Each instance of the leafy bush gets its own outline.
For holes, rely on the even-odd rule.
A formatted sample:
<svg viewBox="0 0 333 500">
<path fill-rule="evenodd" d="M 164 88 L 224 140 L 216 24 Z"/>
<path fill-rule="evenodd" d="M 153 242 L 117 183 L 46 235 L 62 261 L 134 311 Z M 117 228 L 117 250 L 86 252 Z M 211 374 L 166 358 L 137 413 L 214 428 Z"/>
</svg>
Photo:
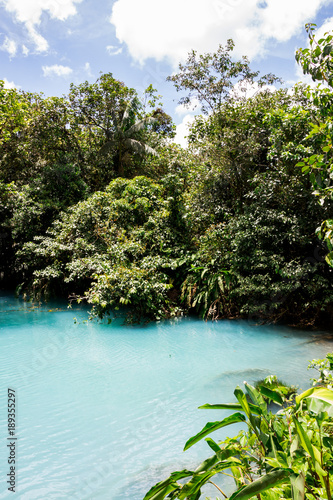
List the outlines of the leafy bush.
<svg viewBox="0 0 333 500">
<path fill-rule="evenodd" d="M 92 314 L 101 317 L 118 306 L 129 305 L 135 315 L 159 318 L 176 314 L 180 311 L 172 298 L 171 290 L 178 286 L 178 270 L 186 260 L 187 252 L 180 238 L 176 236 L 177 226 L 182 215 L 181 193 L 172 177 L 169 182 L 167 178 L 162 186 L 143 176 L 128 180 L 119 178 L 111 182 L 104 192 L 96 192 L 85 201 L 79 203 L 63 213 L 44 236 L 35 237 L 33 241 L 26 243 L 19 253 L 20 262 L 24 263 L 30 276 L 30 281 L 26 283 L 31 294 L 41 297 L 53 293 L 71 293 L 87 299 L 93 306 Z"/>
<path fill-rule="evenodd" d="M 255 388 L 260 391 L 260 388 L 266 388 L 272 390 L 279 394 L 283 399 L 283 396 L 286 400 L 290 400 L 292 396 L 294 396 L 297 392 L 297 386 L 289 385 L 280 380 L 274 375 L 270 375 L 264 379 L 256 381 L 254 385 Z M 271 398 L 262 394 L 265 401 L 271 402 L 272 400 Z"/>
<path fill-rule="evenodd" d="M 213 454 L 193 470 L 185 470 L 174 472 L 166 479 L 157 484 L 145 495 L 144 500 L 162 500 L 167 498 L 173 500 L 198 500 L 205 485 L 209 483 L 213 484 L 222 496 L 231 500 L 247 500 L 255 497 L 262 500 L 276 500 L 280 498 L 296 500 L 331 500 L 333 483 L 331 472 L 333 465 L 333 439 L 330 431 L 333 424 L 333 390 L 324 386 L 311 388 L 296 397 L 293 403 L 277 388 L 260 385 L 257 389 L 245 382 L 246 393 L 238 386 L 234 392 L 237 402 L 228 404 L 205 404 L 199 408 L 217 410 L 238 410 L 220 421 L 208 422 L 203 429 L 186 442 L 184 452 L 204 437 Z M 238 422 L 246 423 L 247 431 L 242 430 L 235 437 L 218 442 L 207 436 L 222 428 Z M 232 475 L 237 490 L 229 496 L 211 480 L 216 475 Z M 271 413 L 264 398 L 269 398 L 282 408 L 276 413 Z M 331 368 L 332 356 L 328 354 L 327 358 Z"/>
<path fill-rule="evenodd" d="M 253 180 L 253 190 L 248 194 L 249 204 L 241 214 L 230 217 L 224 222 L 210 226 L 196 241 L 197 249 L 196 259 L 182 286 L 184 302 L 190 307 L 195 308 L 204 317 L 232 317 L 239 316 L 271 321 L 284 321 L 298 325 L 306 326 L 322 321 L 328 321 L 332 314 L 332 273 L 320 255 L 321 247 L 320 242 L 315 238 L 314 229 L 320 220 L 320 210 L 312 200 L 309 190 L 302 187 L 303 180 L 294 179 L 293 192 L 279 186 L 273 176 L 260 176 L 261 181 Z M 290 183 L 292 178 L 288 176 Z"/>
</svg>

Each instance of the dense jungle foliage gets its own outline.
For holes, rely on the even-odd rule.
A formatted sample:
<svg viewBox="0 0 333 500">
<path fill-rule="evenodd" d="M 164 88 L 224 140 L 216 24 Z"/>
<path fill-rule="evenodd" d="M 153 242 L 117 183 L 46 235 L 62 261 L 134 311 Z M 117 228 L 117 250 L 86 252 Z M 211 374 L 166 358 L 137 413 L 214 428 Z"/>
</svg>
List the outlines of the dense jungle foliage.
<svg viewBox="0 0 333 500">
<path fill-rule="evenodd" d="M 170 79 L 182 94 L 180 101 L 185 107 L 199 101 L 202 113 L 197 115 L 190 131 L 188 148 L 184 149 L 172 142 L 175 127 L 163 108 L 155 89 L 149 85 L 143 97 L 110 74 L 102 74 L 95 83 L 72 84 L 68 96 L 50 97 L 7 88 L 0 81 L 0 269 L 2 287 L 15 287 L 27 296 L 41 300 L 55 295 L 83 299 L 93 305 L 93 315 L 101 318 L 124 305 L 134 317 L 158 319 L 195 311 L 205 318 L 244 317 L 267 321 L 284 321 L 294 325 L 329 324 L 333 317 L 333 244 L 332 166 L 333 64 L 331 35 L 316 42 L 313 25 L 309 25 L 310 49 L 299 50 L 297 57 L 304 70 L 316 80 L 326 82 L 325 86 L 313 88 L 300 84 L 287 89 L 272 75 L 261 76 L 251 70 L 248 60 L 232 61 L 232 40 L 212 54 L 199 55 L 193 51 Z M 252 83 L 259 89 L 250 97 L 245 96 Z M 278 90 L 268 90 L 267 84 L 278 84 Z"/>
</svg>

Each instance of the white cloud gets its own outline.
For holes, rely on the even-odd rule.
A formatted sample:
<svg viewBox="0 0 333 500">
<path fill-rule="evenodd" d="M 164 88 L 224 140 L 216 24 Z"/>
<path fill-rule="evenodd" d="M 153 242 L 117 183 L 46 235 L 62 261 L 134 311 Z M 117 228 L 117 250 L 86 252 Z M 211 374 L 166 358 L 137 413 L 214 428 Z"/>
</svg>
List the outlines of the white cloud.
<svg viewBox="0 0 333 500">
<path fill-rule="evenodd" d="M 14 89 L 14 88 L 18 89 L 21 87 L 17 85 L 12 81 L 8 81 L 8 79 L 7 78 L 3 78 L 4 84 L 4 88 L 7 89 Z"/>
<path fill-rule="evenodd" d="M 260 9 L 260 28 L 262 33 L 265 38 L 272 38 L 280 42 L 289 40 L 292 36 L 303 32 L 305 23 L 314 19 L 320 7 L 332 2 L 323 0 L 267 0 L 267 9 Z"/>
<path fill-rule="evenodd" d="M 122 53 L 122 48 L 120 47 L 115 46 L 111 45 L 108 45 L 106 48 L 107 51 L 110 56 L 114 56 L 118 55 Z"/>
<path fill-rule="evenodd" d="M 30 39 L 34 44 L 36 48 L 37 52 L 45 52 L 47 51 L 49 46 L 47 40 L 40 34 L 39 34 L 31 23 L 26 23 L 26 27 L 28 31 Z"/>
<path fill-rule="evenodd" d="M 29 54 L 29 49 L 24 45 L 22 45 L 22 52 L 24 56 L 28 56 Z"/>
<path fill-rule="evenodd" d="M 286 41 L 304 30 L 304 24 L 314 18 L 320 7 L 332 3 L 332 0 L 269 0 L 262 2 L 255 0 L 167 0 L 139 0 L 118 0 L 114 3 L 110 20 L 115 27 L 118 40 L 127 44 L 129 52 L 134 59 L 142 63 L 148 58 L 159 60 L 166 58 L 175 65 L 186 57 L 189 50 L 194 49 L 204 52 L 215 50 L 220 42 L 224 44 L 229 37 L 235 41 L 235 56 L 247 55 L 251 58 L 265 54 L 266 44 L 269 40 Z"/>
<path fill-rule="evenodd" d="M 48 44 L 45 38 L 37 32 L 36 27 L 40 26 L 42 14 L 44 12 L 48 13 L 51 18 L 63 21 L 77 12 L 76 9 L 75 3 L 79 3 L 83 0 L 0 0 L 0 3 L 4 5 L 5 9 L 14 16 L 15 20 L 24 24 L 28 32 L 29 38 L 35 46 L 38 52 L 45 52 L 48 48 Z"/>
<path fill-rule="evenodd" d="M 188 144 L 187 139 L 188 134 L 189 130 L 189 127 L 193 122 L 195 118 L 196 117 L 190 114 L 188 114 L 184 116 L 182 123 L 178 124 L 176 128 L 176 135 L 174 139 L 174 142 L 181 145 L 182 147 L 186 148 Z"/>
<path fill-rule="evenodd" d="M 43 71 L 43 76 L 46 77 L 55 77 L 53 76 L 64 77 L 69 76 L 73 71 L 70 67 L 66 66 L 58 65 L 54 65 L 50 66 L 44 66 L 42 67 Z"/>
<path fill-rule="evenodd" d="M 17 43 L 13 40 L 10 39 L 6 36 L 4 41 L 1 47 L 0 46 L 1 50 L 8 52 L 8 53 L 10 57 L 14 57 L 16 55 L 17 49 Z"/>
<path fill-rule="evenodd" d="M 90 78 L 91 77 L 93 76 L 91 69 L 90 63 L 88 62 L 86 62 L 84 68 L 84 70 Z"/>
<path fill-rule="evenodd" d="M 17 20 L 24 23 L 29 22 L 35 25 L 40 23 L 42 12 L 45 11 L 49 13 L 52 18 L 64 21 L 70 16 L 76 14 L 76 10 L 75 3 L 78 3 L 82 0 L 2 0 L 7 11 L 14 14 Z"/>
</svg>

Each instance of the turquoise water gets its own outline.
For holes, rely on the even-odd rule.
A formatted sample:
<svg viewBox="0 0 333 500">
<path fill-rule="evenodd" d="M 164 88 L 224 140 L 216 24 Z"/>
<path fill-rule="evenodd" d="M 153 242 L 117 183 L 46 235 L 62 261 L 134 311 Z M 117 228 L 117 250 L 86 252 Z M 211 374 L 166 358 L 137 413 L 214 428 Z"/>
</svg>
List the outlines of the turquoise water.
<svg viewBox="0 0 333 500">
<path fill-rule="evenodd" d="M 196 409 L 201 404 L 233 401 L 233 388 L 245 380 L 252 382 L 273 373 L 288 382 L 308 388 L 310 374 L 306 369 L 309 359 L 321 357 L 333 349 L 333 343 L 319 335 L 276 326 L 256 326 L 240 321 L 205 322 L 187 318 L 142 326 L 124 326 L 120 319 L 110 324 L 82 323 L 89 315 L 84 307 L 68 310 L 64 304 L 53 304 L 36 308 L 3 294 L 0 298 L 0 499 L 17 498 L 28 500 L 74 499 L 141 500 L 150 487 L 173 471 L 185 467 L 190 469 L 210 453 L 206 443 L 200 443 L 183 454 L 184 442 L 207 422 L 223 418 L 224 412 Z M 17 435 L 16 450 L 17 464 L 16 495 L 7 490 L 8 455 L 7 440 L 7 387 L 15 389 L 17 400 Z M 216 439 L 235 434 L 238 429 L 235 425 L 215 434 Z"/>
</svg>

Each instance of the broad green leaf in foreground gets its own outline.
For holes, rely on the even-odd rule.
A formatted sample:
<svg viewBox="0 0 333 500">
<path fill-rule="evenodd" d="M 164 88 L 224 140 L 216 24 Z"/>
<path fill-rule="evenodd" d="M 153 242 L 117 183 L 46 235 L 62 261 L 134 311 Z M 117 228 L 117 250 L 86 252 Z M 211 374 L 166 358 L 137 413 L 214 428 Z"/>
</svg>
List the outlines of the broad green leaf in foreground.
<svg viewBox="0 0 333 500">
<path fill-rule="evenodd" d="M 314 388 L 314 391 L 307 397 L 309 398 L 318 399 L 330 404 L 333 405 L 333 391 L 329 389 L 323 387 L 321 388 Z"/>
<path fill-rule="evenodd" d="M 315 446 L 313 446 L 306 431 L 305 431 L 303 427 L 300 423 L 296 418 L 292 418 L 295 425 L 301 443 L 304 449 L 308 452 L 312 459 L 314 467 L 315 465 L 316 467 L 316 461 L 319 465 L 321 461 L 320 458 L 320 454 L 318 450 Z"/>
<path fill-rule="evenodd" d="M 295 474 L 291 474 L 290 479 L 291 483 L 292 495 L 292 499 L 295 500 L 304 500 L 305 490 L 305 476 L 303 472 L 302 471 L 299 475 Z"/>
<path fill-rule="evenodd" d="M 261 410 L 264 414 L 267 413 L 267 405 L 264 400 L 262 396 L 258 390 L 256 388 L 245 382 L 246 391 L 247 391 L 252 400 Z"/>
<path fill-rule="evenodd" d="M 176 481 L 193 475 L 193 471 L 183 470 L 181 471 L 175 472 L 170 475 L 170 477 L 152 487 L 145 496 L 143 500 L 162 500 L 170 493 L 180 486 Z"/>
<path fill-rule="evenodd" d="M 221 463 L 215 468 L 209 471 L 201 472 L 192 476 L 194 477 L 187 483 L 183 486 L 181 491 L 178 496 L 179 500 L 185 500 L 188 498 L 193 498 L 188 495 L 194 495 L 200 492 L 201 487 L 208 482 L 210 478 L 217 474 L 221 471 L 225 469 L 229 469 L 230 467 L 234 465 L 234 461 L 228 461 L 224 463 Z"/>
<path fill-rule="evenodd" d="M 205 404 L 201 406 L 199 406 L 199 409 L 207 409 L 226 410 L 238 410 L 243 411 L 243 407 L 240 404 L 236 403 L 228 403 L 224 404 Z M 248 403 L 248 405 L 251 411 L 256 414 L 261 414 L 259 407 L 250 403 Z"/>
<path fill-rule="evenodd" d="M 269 473 L 253 482 L 243 487 L 230 496 L 229 500 L 247 500 L 266 490 L 271 488 L 282 482 L 286 481 L 289 475 L 289 471 L 284 469 L 280 469 Z"/>
<path fill-rule="evenodd" d="M 280 395 L 276 392 L 266 387 L 261 386 L 260 388 L 260 392 L 265 396 L 267 397 L 276 403 L 280 405 L 284 404 L 283 403 L 283 401 Z"/>
<path fill-rule="evenodd" d="M 199 433 L 192 437 L 187 441 L 185 445 L 184 450 L 185 451 L 199 441 L 212 432 L 224 427 L 230 425 L 234 423 L 244 422 L 246 420 L 244 416 L 240 413 L 234 413 L 234 414 L 226 418 L 221 421 L 212 422 L 208 422 L 205 426 Z"/>
</svg>

